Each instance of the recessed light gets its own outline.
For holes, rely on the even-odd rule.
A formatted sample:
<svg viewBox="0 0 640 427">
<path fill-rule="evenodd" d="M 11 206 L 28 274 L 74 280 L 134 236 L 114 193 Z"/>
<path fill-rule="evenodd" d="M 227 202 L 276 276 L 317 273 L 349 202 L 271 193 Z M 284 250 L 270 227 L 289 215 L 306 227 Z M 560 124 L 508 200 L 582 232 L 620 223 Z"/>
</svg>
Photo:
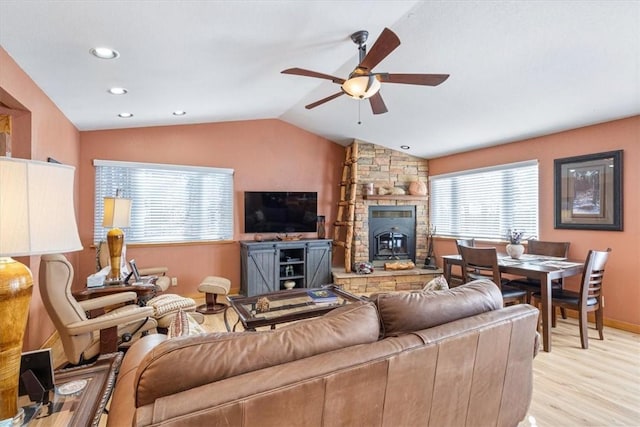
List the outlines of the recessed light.
<svg viewBox="0 0 640 427">
<path fill-rule="evenodd" d="M 122 95 L 127 93 L 128 92 L 127 89 L 119 87 L 113 87 L 108 90 L 108 92 L 114 95 Z"/>
<path fill-rule="evenodd" d="M 186 114 L 186 112 L 182 110 L 177 110 L 172 113 L 172 114 L 176 116 L 182 116 Z"/>
<path fill-rule="evenodd" d="M 124 112 L 123 113 L 119 113 L 118 116 L 122 118 L 129 118 L 133 117 L 133 115 L 132 113 Z"/>
<path fill-rule="evenodd" d="M 410 146 L 406 145 L 401 145 L 400 148 L 404 150 L 409 150 L 410 148 Z"/>
<path fill-rule="evenodd" d="M 90 53 L 98 58 L 103 59 L 114 59 L 118 57 L 119 53 L 116 51 L 112 49 L 104 47 L 99 47 L 95 48 L 91 48 Z"/>
</svg>

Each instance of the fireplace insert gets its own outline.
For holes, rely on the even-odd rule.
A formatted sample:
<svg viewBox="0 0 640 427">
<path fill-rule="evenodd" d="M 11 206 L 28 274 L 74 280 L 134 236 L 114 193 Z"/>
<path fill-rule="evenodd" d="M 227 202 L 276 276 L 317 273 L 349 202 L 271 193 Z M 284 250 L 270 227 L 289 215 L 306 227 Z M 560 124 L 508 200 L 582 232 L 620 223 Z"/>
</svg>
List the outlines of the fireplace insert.
<svg viewBox="0 0 640 427">
<path fill-rule="evenodd" d="M 393 260 L 411 260 L 415 262 L 416 240 L 415 236 L 416 232 L 415 206 L 369 206 L 369 255 L 371 261 L 379 265 L 381 262 Z"/>
</svg>

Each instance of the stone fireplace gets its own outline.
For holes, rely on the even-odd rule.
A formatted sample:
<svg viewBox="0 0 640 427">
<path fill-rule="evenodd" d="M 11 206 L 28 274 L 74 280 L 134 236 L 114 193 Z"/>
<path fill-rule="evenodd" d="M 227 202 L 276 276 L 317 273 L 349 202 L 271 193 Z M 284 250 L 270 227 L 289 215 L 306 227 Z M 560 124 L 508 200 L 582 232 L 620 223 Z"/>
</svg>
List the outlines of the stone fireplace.
<svg viewBox="0 0 640 427">
<path fill-rule="evenodd" d="M 442 273 L 441 270 L 426 270 L 421 268 L 424 264 L 427 251 L 428 213 L 428 195 L 408 195 L 408 189 L 411 182 L 419 181 L 426 183 L 428 178 L 428 160 L 410 156 L 404 153 L 372 144 L 357 141 L 359 153 L 358 159 L 357 192 L 355 208 L 354 234 L 351 263 L 375 261 L 374 265 L 378 265 L 372 274 L 345 273 L 345 267 L 335 268 L 333 272 L 334 283 L 351 292 L 366 293 L 385 291 L 421 289 L 432 278 Z M 400 261 L 413 260 L 418 268 L 401 271 L 385 271 L 381 266 L 386 262 L 385 257 L 390 260 L 396 258 Z M 405 195 L 378 195 L 380 188 L 386 189 L 399 188 L 405 191 Z M 365 194 L 364 187 L 372 184 L 374 188 L 374 195 Z M 383 220 L 382 225 L 378 226 L 378 220 Z"/>
<path fill-rule="evenodd" d="M 428 160 L 410 156 L 404 153 L 375 145 L 358 141 L 359 146 L 358 173 L 357 180 L 358 184 L 355 210 L 353 258 L 352 262 L 369 262 L 374 260 L 371 242 L 388 246 L 392 256 L 397 256 L 401 259 L 414 261 L 418 266 L 423 266 L 427 251 L 428 211 L 428 197 L 409 195 L 408 190 L 410 183 L 416 181 L 428 182 Z M 377 195 L 380 189 L 400 188 L 405 191 L 406 195 Z M 387 221 L 388 235 L 376 229 L 377 215 Z M 365 195 L 363 189 L 366 184 L 374 184 L 374 195 Z M 405 225 L 407 212 L 412 212 L 411 225 Z M 398 236 L 392 227 L 402 228 Z M 382 265 L 381 260 L 376 260 L 378 265 Z M 372 209 L 375 215 L 372 219 Z"/>
</svg>

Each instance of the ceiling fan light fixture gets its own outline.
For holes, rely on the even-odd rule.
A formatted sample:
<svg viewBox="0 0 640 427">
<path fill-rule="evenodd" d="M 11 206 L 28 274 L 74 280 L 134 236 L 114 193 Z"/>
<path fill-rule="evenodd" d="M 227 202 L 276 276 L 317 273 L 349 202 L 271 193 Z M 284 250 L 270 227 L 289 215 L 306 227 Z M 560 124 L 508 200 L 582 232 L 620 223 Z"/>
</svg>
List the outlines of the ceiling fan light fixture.
<svg viewBox="0 0 640 427">
<path fill-rule="evenodd" d="M 381 85 L 377 78 L 373 75 L 361 75 L 352 77 L 343 83 L 341 87 L 346 94 L 355 99 L 367 99 L 376 94 L 379 90 Z"/>
</svg>

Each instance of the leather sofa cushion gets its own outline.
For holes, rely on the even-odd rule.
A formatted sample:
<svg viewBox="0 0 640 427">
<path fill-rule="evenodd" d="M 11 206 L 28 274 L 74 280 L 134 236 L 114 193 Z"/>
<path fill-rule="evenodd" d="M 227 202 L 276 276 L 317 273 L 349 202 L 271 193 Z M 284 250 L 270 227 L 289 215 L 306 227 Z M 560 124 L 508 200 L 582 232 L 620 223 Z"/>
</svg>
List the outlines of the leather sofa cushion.
<svg viewBox="0 0 640 427">
<path fill-rule="evenodd" d="M 377 306 L 382 326 L 383 337 L 394 336 L 429 328 L 503 307 L 503 299 L 499 289 L 491 280 L 479 280 L 447 290 L 437 291 L 380 293 L 372 295 L 371 299 Z"/>
<path fill-rule="evenodd" d="M 147 405 L 162 397 L 234 376 L 355 345 L 376 342 L 379 336 L 379 321 L 375 306 L 369 302 L 358 302 L 334 310 L 321 317 L 299 322 L 273 330 L 254 332 L 226 333 L 215 333 L 175 338 L 161 343 L 146 355 L 139 367 L 135 384 L 137 407 Z"/>
</svg>

